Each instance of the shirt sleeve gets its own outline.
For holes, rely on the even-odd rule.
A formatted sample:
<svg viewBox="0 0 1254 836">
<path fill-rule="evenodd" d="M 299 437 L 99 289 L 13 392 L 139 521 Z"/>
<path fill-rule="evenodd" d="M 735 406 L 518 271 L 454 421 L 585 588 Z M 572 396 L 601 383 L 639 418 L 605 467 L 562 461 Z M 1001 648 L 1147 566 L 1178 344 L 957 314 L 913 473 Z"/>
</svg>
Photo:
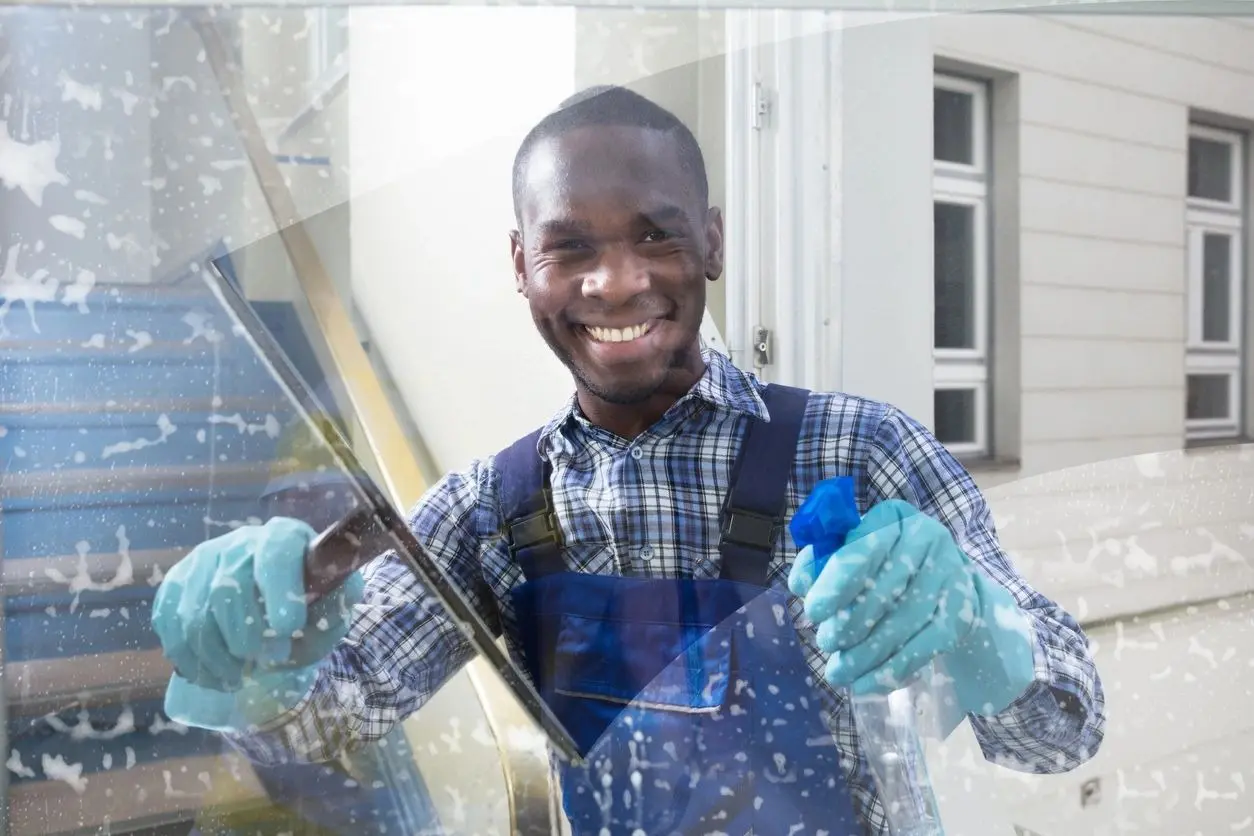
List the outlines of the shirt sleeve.
<svg viewBox="0 0 1254 836">
<path fill-rule="evenodd" d="M 1035 679 L 1025 692 L 1003 711 L 993 716 L 968 715 L 977 739 L 987 760 L 1027 773 L 1059 773 L 1069 771 L 1095 755 L 1101 743 L 1105 725 L 1105 702 L 1103 688 L 1084 632 L 1072 615 L 1029 585 L 1012 564 L 998 540 L 989 507 L 970 474 L 925 427 L 894 408 L 889 408 L 876 431 L 867 472 L 869 501 L 900 497 L 949 527 L 958 545 L 989 577 L 1009 590 L 1031 619 L 1035 638 Z"/>
<path fill-rule="evenodd" d="M 313 686 L 298 704 L 273 720 L 238 734 L 225 735 L 245 756 L 261 764 L 325 761 L 385 736 L 395 725 L 417 710 L 476 653 L 440 603 L 392 551 L 364 567 L 365 593 L 354 611 L 349 633 L 319 666 Z M 492 523 L 485 499 L 488 469 L 477 462 L 465 471 L 446 475 L 424 495 L 410 515 L 410 528 L 496 635 L 500 633 L 499 614 L 481 571 L 480 546 L 490 535 Z"/>
</svg>

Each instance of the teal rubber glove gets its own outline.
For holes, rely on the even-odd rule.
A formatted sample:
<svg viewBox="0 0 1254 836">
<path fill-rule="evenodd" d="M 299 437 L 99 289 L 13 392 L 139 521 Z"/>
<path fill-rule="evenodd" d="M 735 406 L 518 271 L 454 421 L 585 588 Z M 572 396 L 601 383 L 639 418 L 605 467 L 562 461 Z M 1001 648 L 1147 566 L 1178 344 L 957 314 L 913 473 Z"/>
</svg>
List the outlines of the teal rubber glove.
<svg viewBox="0 0 1254 836">
<path fill-rule="evenodd" d="M 270 720 L 298 703 L 311 687 L 320 662 L 349 631 L 353 607 L 362 597 L 365 583 L 358 573 L 310 606 L 304 598 L 304 557 L 316 533 L 300 520 L 277 516 L 261 526 L 245 526 L 201 544 L 169 570 L 154 596 L 152 625 L 175 670 L 165 696 L 166 715 L 183 724 L 220 731 L 241 729 Z"/>
<path fill-rule="evenodd" d="M 829 683 L 857 694 L 889 692 L 909 684 L 911 678 L 935 658 L 941 655 L 962 711 L 990 715 L 1006 709 L 1034 680 L 1034 639 L 1031 621 L 1007 590 L 986 576 L 958 547 L 947 527 L 902 500 L 889 500 L 873 506 L 816 574 L 816 554 L 811 546 L 799 551 L 789 576 L 789 589 L 804 600 L 805 615 L 817 626 L 816 642 L 821 650 L 831 654 L 824 672 Z"/>
</svg>

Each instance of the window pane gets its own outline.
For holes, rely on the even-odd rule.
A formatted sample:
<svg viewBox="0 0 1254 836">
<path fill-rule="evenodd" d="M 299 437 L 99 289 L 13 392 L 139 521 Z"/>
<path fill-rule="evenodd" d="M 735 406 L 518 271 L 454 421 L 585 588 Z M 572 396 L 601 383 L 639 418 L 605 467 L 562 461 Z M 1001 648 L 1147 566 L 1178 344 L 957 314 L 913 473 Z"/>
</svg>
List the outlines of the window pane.
<svg viewBox="0 0 1254 836">
<path fill-rule="evenodd" d="M 1233 201 L 1232 186 L 1232 146 L 1226 143 L 1192 136 L 1189 140 L 1188 181 L 1188 195 L 1192 197 L 1228 202 Z"/>
<path fill-rule="evenodd" d="M 934 414 L 936 429 L 936 437 L 945 444 L 960 443 L 970 444 L 976 442 L 976 391 L 972 389 L 941 389 L 934 392 Z"/>
<path fill-rule="evenodd" d="M 975 318 L 975 208 L 967 205 L 935 202 L 934 209 L 935 348 L 975 348 L 976 323 Z"/>
<path fill-rule="evenodd" d="M 1203 237 L 1202 268 L 1202 340 L 1209 342 L 1230 342 L 1234 336 L 1231 332 L 1232 308 L 1232 238 L 1227 234 L 1205 233 Z"/>
<path fill-rule="evenodd" d="M 974 97 L 970 94 L 935 87 L 934 92 L 934 160 L 964 164 L 974 164 Z"/>
<path fill-rule="evenodd" d="M 1187 418 L 1191 420 L 1224 419 L 1231 417 L 1232 411 L 1230 400 L 1230 374 L 1190 374 L 1187 379 Z"/>
</svg>

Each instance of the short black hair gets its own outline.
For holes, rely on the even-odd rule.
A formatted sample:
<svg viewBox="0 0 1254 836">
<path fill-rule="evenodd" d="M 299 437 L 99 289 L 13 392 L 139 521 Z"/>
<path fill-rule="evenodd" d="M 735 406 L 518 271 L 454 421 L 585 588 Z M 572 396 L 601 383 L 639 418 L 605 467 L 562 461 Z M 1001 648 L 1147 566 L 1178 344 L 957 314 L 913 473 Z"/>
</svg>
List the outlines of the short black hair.
<svg viewBox="0 0 1254 836">
<path fill-rule="evenodd" d="M 524 185 L 524 169 L 528 158 L 535 145 L 542 140 L 559 136 L 574 129 L 590 126 L 621 126 L 656 130 L 673 135 L 676 142 L 681 168 L 694 178 L 703 207 L 709 202 L 709 189 L 705 161 L 698 142 L 689 128 L 671 112 L 636 92 L 617 85 L 598 85 L 583 90 L 566 99 L 532 128 L 522 141 L 515 156 L 512 172 L 512 192 L 516 219 L 521 229 L 521 208 Z"/>
</svg>

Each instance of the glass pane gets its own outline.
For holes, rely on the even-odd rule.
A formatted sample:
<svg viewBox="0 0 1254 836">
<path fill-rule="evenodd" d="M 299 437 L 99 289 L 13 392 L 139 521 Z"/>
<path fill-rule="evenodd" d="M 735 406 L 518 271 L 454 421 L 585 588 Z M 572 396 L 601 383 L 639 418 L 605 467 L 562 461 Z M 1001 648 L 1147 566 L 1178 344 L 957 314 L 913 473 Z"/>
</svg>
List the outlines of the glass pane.
<svg viewBox="0 0 1254 836">
<path fill-rule="evenodd" d="M 269 76 L 276 50 L 293 60 L 282 72 L 305 72 L 306 40 L 290 43 L 304 23 L 302 10 L 216 11 L 221 42 L 172 9 L 92 11 L 17 8 L 3 13 L 5 121 L 0 121 L 0 259 L 0 521 L 5 589 L 3 628 L 8 836 L 87 833 L 308 834 L 507 832 L 508 816 L 496 739 L 475 691 L 459 676 L 447 692 L 453 703 L 434 701 L 338 759 L 312 750 L 248 760 L 216 730 L 224 704 L 242 726 L 246 701 L 228 690 L 169 700 L 174 658 L 188 672 L 187 657 L 154 628 L 157 595 L 204 543 L 282 515 L 321 531 L 361 506 L 361 495 L 316 426 L 354 434 L 354 416 L 306 306 L 235 123 L 226 74 L 210 60 L 216 47 L 245 44 L 243 83 L 267 131 L 299 112 L 296 78 Z M 322 158 L 347 163 L 344 136 L 323 126 L 275 151 L 286 181 L 336 267 L 349 233 L 343 181 Z M 326 407 L 314 416 L 292 401 L 205 280 L 216 257 Z M 249 563 L 200 588 L 201 615 L 218 606 L 222 635 L 262 640 L 258 619 L 219 593 L 254 584 Z M 302 629 L 313 635 L 337 628 L 358 611 L 334 591 L 310 607 Z M 429 772 L 435 730 L 450 730 L 466 768 Z M 407 594 L 422 596 L 436 622 L 455 623 L 439 599 L 417 581 Z M 232 644 L 196 671 L 235 670 L 243 651 Z M 323 711 L 304 723 L 342 732 L 350 710 Z M 291 692 L 270 682 L 248 692 L 262 700 Z M 392 686 L 397 671 L 374 666 Z M 345 704 L 366 703 L 361 686 Z"/>
<path fill-rule="evenodd" d="M 934 203 L 935 347 L 949 349 L 974 348 L 976 344 L 976 289 L 975 210 L 973 206 L 939 202 Z"/>
<path fill-rule="evenodd" d="M 934 394 L 934 417 L 936 429 L 936 437 L 942 442 L 948 444 L 970 444 L 976 441 L 977 398 L 975 389 L 937 389 Z"/>
<path fill-rule="evenodd" d="M 1227 343 L 1236 337 L 1232 332 L 1232 313 L 1234 281 L 1234 273 L 1232 261 L 1233 239 L 1230 235 L 1207 232 L 1203 236 L 1202 269 L 1202 337 L 1203 341 Z"/>
<path fill-rule="evenodd" d="M 1227 143 L 1196 137 L 1190 137 L 1188 143 L 1188 195 L 1192 197 L 1232 203 L 1233 146 Z"/>
<path fill-rule="evenodd" d="M 974 95 L 938 87 L 934 89 L 934 160 L 970 165 L 975 164 L 974 125 Z"/>
<path fill-rule="evenodd" d="M 1186 415 L 1189 420 L 1226 419 L 1232 417 L 1231 390 L 1231 374 L 1189 374 L 1187 381 L 1187 406 Z"/>
<path fill-rule="evenodd" d="M 729 54 L 729 17 L 718 5 L 641 0 L 616 7 L 364 4 L 308 17 L 296 5 L 31 4 L 0 12 L 0 566 L 4 571 L 2 836 L 549 835 L 549 738 L 526 721 L 493 670 L 544 685 L 543 700 L 570 721 L 588 761 L 554 768 L 575 835 L 884 833 L 885 787 L 944 797 L 944 833 L 1084 834 L 1100 820 L 1133 833 L 1238 833 L 1251 816 L 1247 707 L 1254 682 L 1248 498 L 1253 458 L 1242 448 L 1181 452 L 1179 301 L 1160 294 L 1179 278 L 1179 226 L 1139 211 L 1180 176 L 1169 142 L 1135 129 L 1164 102 L 1246 102 L 1248 78 L 1229 69 L 1254 52 L 1254 32 L 1136 15 L 1101 21 L 1105 41 L 1040 15 L 876 16 L 821 42 L 800 15 L 759 5 L 757 20 L 788 39 Z M 911 724 L 863 724 L 869 703 L 835 681 L 858 654 L 831 655 L 786 584 L 797 552 L 758 516 L 735 517 L 745 538 L 777 537 L 759 585 L 721 586 L 723 512 L 737 445 L 730 436 L 693 438 L 743 427 L 749 386 L 713 387 L 734 402 L 670 410 L 629 444 L 571 419 L 547 498 L 538 479 L 492 479 L 487 458 L 567 405 L 575 384 L 532 320 L 532 305 L 560 327 L 588 314 L 657 316 L 661 328 L 626 335 L 550 327 L 548 337 L 647 374 L 697 312 L 670 297 L 703 286 L 715 324 L 753 300 L 733 296 L 747 284 L 783 304 L 769 269 L 748 283 L 706 282 L 686 247 L 718 236 L 644 234 L 616 251 L 665 258 L 666 293 L 590 301 L 572 280 L 519 299 L 505 241 L 516 222 L 510 169 L 524 135 L 568 96 L 600 83 L 625 83 L 691 127 L 704 154 L 710 205 L 727 209 L 726 261 L 806 247 L 795 286 L 838 276 L 848 292 L 830 300 L 844 381 L 859 396 L 933 397 L 936 433 L 953 447 L 1006 437 L 1022 469 L 976 473 L 995 524 L 965 553 L 1034 605 L 1033 629 L 1050 650 L 1056 691 L 1036 687 L 1001 720 L 970 720 L 907 785 L 876 783 L 875 768 L 912 762 Z M 154 603 L 207 553 L 224 575 L 187 596 L 188 630 L 220 666 L 289 649 L 254 631 L 256 597 L 234 596 L 266 572 L 205 544 L 283 516 L 322 532 L 362 506 L 358 485 L 328 451 L 321 425 L 340 428 L 379 480 L 412 458 L 398 443 L 372 457 L 358 400 L 328 347 L 367 346 L 357 372 L 378 374 L 430 482 L 447 472 L 460 500 L 413 502 L 417 526 L 500 643 L 496 657 L 463 641 L 445 602 L 371 546 L 371 600 L 342 611 L 333 595 L 292 637 L 314 660 L 295 677 L 204 697 L 201 708 L 242 724 L 319 685 L 277 734 L 224 735 L 196 724 L 170 678 L 184 632 L 156 634 Z M 949 376 L 910 391 L 909 376 L 873 375 L 987 341 L 990 321 L 975 319 L 976 275 L 988 276 L 987 211 L 941 200 L 930 239 L 893 195 L 934 195 L 926 132 L 932 123 L 935 158 L 971 164 L 987 97 L 930 90 L 935 47 L 1025 71 L 1013 97 L 1022 134 L 1023 212 L 1007 214 L 1023 270 L 1018 345 L 1002 345 L 1021 391 L 1004 393 L 1012 431 L 998 432 L 985 383 Z M 585 278 L 588 251 L 651 219 L 665 227 L 684 200 L 623 212 L 643 192 L 695 196 L 696 154 L 670 154 L 677 130 L 623 147 L 597 122 L 571 144 L 545 139 L 551 200 L 526 203 L 573 214 L 543 275 Z M 964 547 L 980 500 L 901 413 L 837 396 L 804 474 L 856 473 L 859 501 L 901 497 L 948 523 Z M 571 575 L 596 575 L 587 586 L 529 584 L 496 510 L 506 483 L 553 502 Z M 886 633 L 934 652 L 972 625 L 959 615 L 925 633 L 943 583 L 966 576 L 914 566 L 923 596 L 859 594 L 857 603 L 896 614 L 863 648 L 887 653 Z M 204 281 L 211 260 L 222 265 L 326 409 L 303 415 Z M 1233 250 L 1197 237 L 1198 331 L 1220 336 L 1239 295 L 1218 279 L 1239 270 Z M 1187 409 L 1194 421 L 1243 412 L 1226 366 L 1188 378 Z M 1189 191 L 1223 196 L 1236 159 L 1215 161 L 1199 146 Z M 743 89 L 752 67 L 771 66 L 766 129 L 755 133 Z M 275 596 L 295 608 L 308 556 L 301 528 Z M 385 640 L 315 643 L 344 618 Z M 791 193 L 812 210 L 781 231 L 771 209 Z M 1120 185 L 1095 218 L 1078 200 Z M 560 592 L 560 614 L 537 607 L 536 589 Z M 935 243 L 934 277 L 909 259 Z M 794 520 L 802 489 L 776 483 Z M 849 344 L 853 323 L 871 323 L 875 339 Z M 532 771 L 506 772 L 504 757 L 521 754 Z M 918 343 L 934 297 L 934 341 Z M 806 159 L 805 171 L 756 164 Z M 964 672 L 972 692 L 995 680 Z M 760 186 L 760 202 L 728 203 Z M 351 74 L 321 71 L 331 55 Z M 863 562 L 899 572 L 909 561 Z"/>
<path fill-rule="evenodd" d="M 193 723 L 163 699 L 171 668 L 153 626 L 156 587 L 197 544 L 281 514 L 322 530 L 358 506 L 357 491 L 214 297 L 200 283 L 206 263 L 193 259 L 177 283 L 164 285 L 66 284 L 57 298 L 31 299 L 22 316 L 8 316 L 0 399 L 7 407 L 0 447 L 7 464 L 4 484 L 5 626 L 10 833 L 19 834 L 77 833 L 83 827 L 128 828 L 147 822 L 195 821 L 204 833 L 227 827 L 324 828 L 331 833 L 366 827 L 409 832 L 436 824 L 430 794 L 401 727 L 339 764 L 247 764 L 216 734 Z M 320 420 L 342 430 L 345 415 L 330 401 Z M 310 611 L 312 620 L 333 618 L 332 595 Z M 16 265 L 34 273 L 43 257 L 35 251 Z M 252 583 L 251 573 L 230 576 L 231 583 Z M 193 710 L 208 711 L 209 698 L 198 697 Z M 226 622 L 243 629 L 243 611 Z"/>
</svg>

